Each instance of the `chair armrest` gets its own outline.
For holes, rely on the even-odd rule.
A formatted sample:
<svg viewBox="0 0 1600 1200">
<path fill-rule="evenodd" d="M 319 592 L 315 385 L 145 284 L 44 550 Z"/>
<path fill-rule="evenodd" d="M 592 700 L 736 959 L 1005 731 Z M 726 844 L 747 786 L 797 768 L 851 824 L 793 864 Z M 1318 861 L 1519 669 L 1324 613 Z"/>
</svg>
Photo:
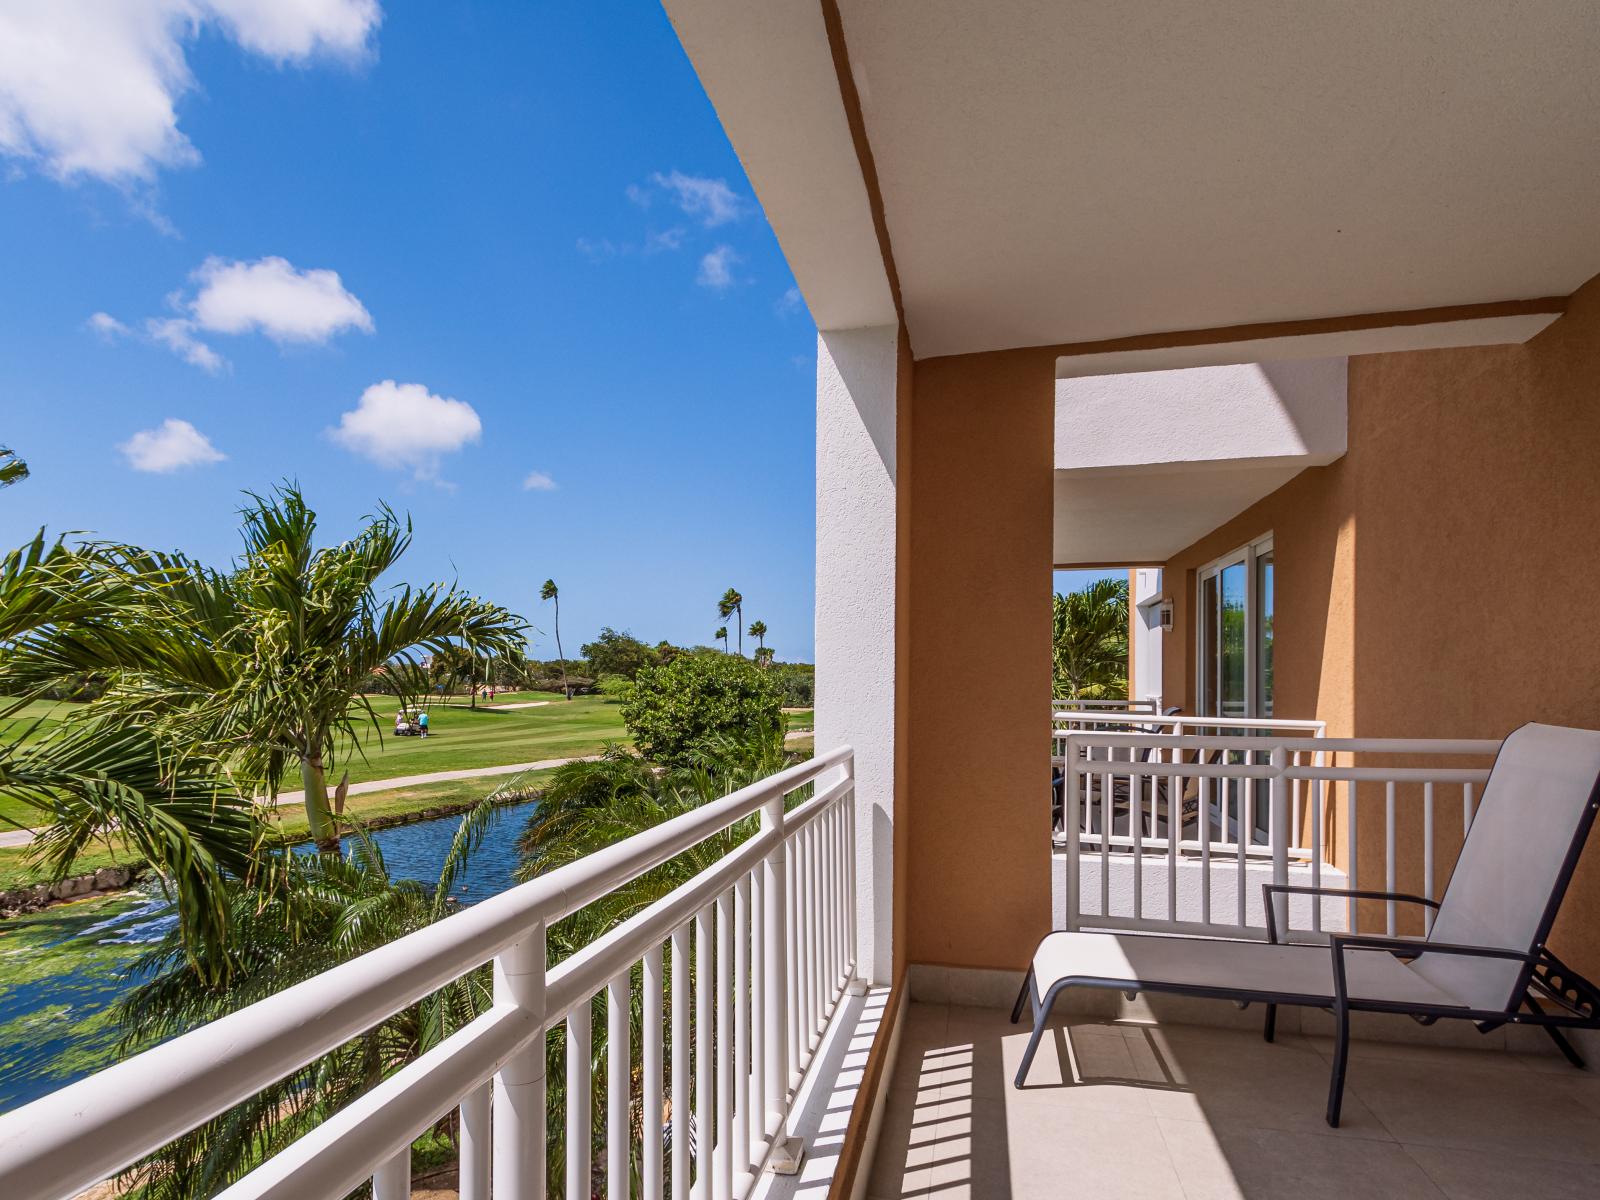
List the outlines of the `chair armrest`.
<svg viewBox="0 0 1600 1200">
<path fill-rule="evenodd" d="M 1270 942 L 1277 943 L 1276 919 L 1272 898 L 1274 893 L 1314 895 L 1338 895 L 1362 899 L 1390 900 L 1418 904 L 1436 910 L 1440 907 L 1438 902 L 1412 894 L 1374 890 L 1341 888 L 1310 885 L 1295 885 L 1267 883 L 1262 885 L 1266 922 Z"/>
<path fill-rule="evenodd" d="M 1462 957 L 1477 957 L 1517 961 L 1529 964 L 1539 961 L 1539 954 L 1501 948 L 1439 943 L 1375 935 L 1353 934 L 1332 934 L 1330 938 L 1330 945 L 1336 1006 L 1341 1009 L 1348 1005 L 1344 955 L 1347 950 L 1382 951 L 1418 957 L 1431 953 Z"/>
</svg>

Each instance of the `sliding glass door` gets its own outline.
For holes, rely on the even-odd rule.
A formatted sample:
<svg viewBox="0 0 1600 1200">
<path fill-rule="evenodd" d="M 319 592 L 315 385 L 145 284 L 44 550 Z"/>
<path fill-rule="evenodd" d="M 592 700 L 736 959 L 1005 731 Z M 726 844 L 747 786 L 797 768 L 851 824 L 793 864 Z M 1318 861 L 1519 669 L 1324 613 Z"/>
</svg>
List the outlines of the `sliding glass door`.
<svg viewBox="0 0 1600 1200">
<path fill-rule="evenodd" d="M 1269 718 L 1274 714 L 1274 593 L 1275 559 L 1270 534 L 1212 562 L 1199 572 L 1197 593 L 1198 619 L 1197 703 L 1200 715 L 1231 718 Z M 1212 836 L 1233 840 L 1242 826 L 1248 830 L 1247 842 L 1266 845 L 1268 815 L 1264 788 L 1256 787 L 1254 781 L 1218 780 L 1208 816 Z M 1230 762 L 1249 761 L 1248 751 L 1229 752 Z"/>
<path fill-rule="evenodd" d="M 1212 563 L 1200 571 L 1197 601 L 1199 616 L 1197 701 L 1200 715 L 1236 718 L 1272 716 L 1273 709 L 1273 617 L 1274 561 L 1272 538 L 1268 535 Z"/>
</svg>

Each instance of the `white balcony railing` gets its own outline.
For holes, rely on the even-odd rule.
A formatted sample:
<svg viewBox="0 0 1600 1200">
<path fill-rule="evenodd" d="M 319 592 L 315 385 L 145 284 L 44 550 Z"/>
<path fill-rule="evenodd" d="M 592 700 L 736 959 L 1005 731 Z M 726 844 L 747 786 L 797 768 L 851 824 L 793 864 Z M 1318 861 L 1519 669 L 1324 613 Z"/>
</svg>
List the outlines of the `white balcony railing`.
<svg viewBox="0 0 1600 1200">
<path fill-rule="evenodd" d="M 1395 889 L 1402 876 L 1426 898 L 1436 899 L 1443 863 L 1452 862 L 1473 817 L 1475 792 L 1489 776 L 1487 767 L 1461 766 L 1459 760 L 1493 758 L 1498 740 L 1351 739 L 1287 736 L 1265 729 L 1254 736 L 1057 731 L 1057 769 L 1063 772 L 1064 927 L 1163 929 L 1240 936 L 1262 936 L 1261 882 L 1296 883 Z M 1334 911 L 1309 899 L 1286 906 L 1279 897 L 1278 922 L 1321 934 L 1326 924 L 1356 929 L 1356 901 L 1339 901 Z M 1382 850 L 1381 881 L 1360 858 L 1380 843 Z M 1386 931 L 1396 932 L 1396 903 L 1384 903 Z M 1404 760 L 1407 765 L 1366 765 L 1377 757 Z M 1217 718 L 1189 718 L 1190 725 L 1214 725 Z M 1247 719 L 1239 723 L 1261 731 L 1264 722 Z M 1338 764 L 1339 757 L 1361 759 L 1362 765 Z M 1381 843 L 1371 822 L 1382 819 Z"/>
<path fill-rule="evenodd" d="M 375 1200 L 410 1196 L 410 1142 L 455 1107 L 460 1111 L 460 1197 L 467 1200 L 546 1196 L 546 1032 L 563 1024 L 568 1050 L 564 1128 L 567 1196 L 589 1198 L 596 1181 L 590 1151 L 603 1140 L 607 1195 L 627 1197 L 635 1162 L 645 1198 L 688 1195 L 723 1200 L 747 1194 L 765 1166 L 783 1170 L 796 1151 L 786 1137 L 790 1102 L 840 996 L 854 975 L 854 760 L 848 746 L 820 756 L 500 895 L 126 1061 L 0 1118 L 0 1195 L 10 1200 L 65 1200 L 224 1111 L 446 984 L 492 961 L 495 997 L 489 1010 L 222 1192 L 227 1199 L 341 1197 L 370 1177 Z M 710 868 L 547 971 L 546 927 L 714 835 L 756 815 L 760 828 Z M 591 1006 L 602 990 L 607 995 L 606 1129 L 602 1140 L 591 1129 Z M 639 981 L 642 1055 L 634 1071 L 630 1001 L 636 973 Z M 663 1105 L 670 1095 L 674 1135 L 664 1163 Z M 786 797 L 808 784 L 816 794 L 786 812 Z M 642 1093 L 635 1123 L 631 1091 L 637 1077 Z"/>
</svg>

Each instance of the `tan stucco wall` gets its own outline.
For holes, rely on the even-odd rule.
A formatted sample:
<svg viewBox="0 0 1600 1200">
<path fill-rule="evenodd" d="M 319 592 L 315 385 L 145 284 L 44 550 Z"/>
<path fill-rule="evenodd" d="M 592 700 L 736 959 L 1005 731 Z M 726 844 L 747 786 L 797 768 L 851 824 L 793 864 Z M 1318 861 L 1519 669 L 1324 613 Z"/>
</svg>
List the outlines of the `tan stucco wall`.
<svg viewBox="0 0 1600 1200">
<path fill-rule="evenodd" d="M 1168 562 L 1167 591 L 1175 600 L 1175 637 L 1164 663 L 1165 690 L 1194 712 L 1195 569 L 1267 530 L 1275 533 L 1277 713 L 1325 718 L 1331 736 L 1500 737 L 1527 720 L 1600 728 L 1600 631 L 1593 622 L 1600 593 L 1600 370 L 1600 279 L 1573 295 L 1566 315 L 1527 344 L 1357 357 L 1349 365 L 1349 453 L 1329 467 L 1311 469 Z M 1580 970 L 1600 971 L 1600 846 L 1591 843 L 1556 927 L 1553 946 Z M 1362 882 L 1381 885 L 1381 822 L 1363 822 Z M 1420 883 L 1420 853 L 1412 853 L 1398 880 L 1403 888 Z M 1402 848 L 1417 841 L 1415 828 L 1401 828 Z"/>
<path fill-rule="evenodd" d="M 1023 968 L 1050 922 L 1049 750 L 1043 704 L 1050 685 L 1052 482 L 1054 398 L 1053 359 L 1035 354 L 986 354 L 916 362 L 910 424 L 912 481 L 901 510 L 910 541 L 901 587 L 909 586 L 909 674 L 903 675 L 908 787 L 897 799 L 910 814 L 906 917 L 909 962 L 972 967 Z"/>
</svg>

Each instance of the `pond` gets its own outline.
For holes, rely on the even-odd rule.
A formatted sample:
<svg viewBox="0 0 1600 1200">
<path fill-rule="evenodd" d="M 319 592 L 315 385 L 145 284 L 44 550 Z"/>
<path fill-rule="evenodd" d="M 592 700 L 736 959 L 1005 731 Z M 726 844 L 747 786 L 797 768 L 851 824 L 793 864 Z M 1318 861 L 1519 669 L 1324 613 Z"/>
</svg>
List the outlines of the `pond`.
<svg viewBox="0 0 1600 1200">
<path fill-rule="evenodd" d="M 24 1104 L 116 1062 L 118 1033 L 112 1009 L 120 997 L 140 981 L 136 963 L 169 930 L 173 920 L 169 904 L 153 888 L 92 897 L 0 922 L 0 1113 Z M 516 843 L 534 804 L 530 802 L 502 808 L 452 893 L 461 904 L 473 904 L 512 886 L 517 862 Z M 434 883 L 460 823 L 459 815 L 382 829 L 372 834 L 391 876 Z"/>
</svg>

